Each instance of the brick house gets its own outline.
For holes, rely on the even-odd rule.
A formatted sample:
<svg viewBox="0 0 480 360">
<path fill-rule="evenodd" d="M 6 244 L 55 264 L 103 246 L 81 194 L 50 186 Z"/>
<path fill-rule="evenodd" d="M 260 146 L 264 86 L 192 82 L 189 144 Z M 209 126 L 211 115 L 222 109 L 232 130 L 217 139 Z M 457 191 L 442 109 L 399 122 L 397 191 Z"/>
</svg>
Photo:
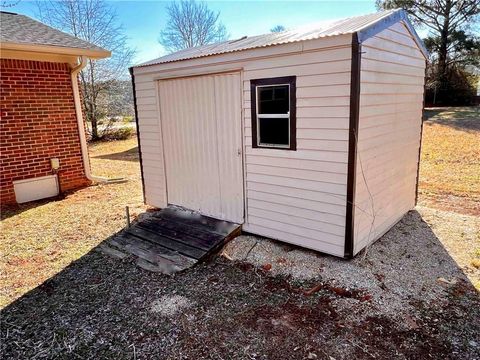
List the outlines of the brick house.
<svg viewBox="0 0 480 360">
<path fill-rule="evenodd" d="M 5 12 L 0 12 L 0 95 L 1 99 L 0 116 L 0 201 L 2 205 L 18 202 L 19 203 L 55 196 L 61 191 L 72 190 L 89 184 L 93 180 L 90 171 L 77 75 L 82 68 L 86 66 L 88 58 L 97 59 L 109 57 L 110 52 L 87 42 L 57 30 L 23 15 Z"/>
</svg>

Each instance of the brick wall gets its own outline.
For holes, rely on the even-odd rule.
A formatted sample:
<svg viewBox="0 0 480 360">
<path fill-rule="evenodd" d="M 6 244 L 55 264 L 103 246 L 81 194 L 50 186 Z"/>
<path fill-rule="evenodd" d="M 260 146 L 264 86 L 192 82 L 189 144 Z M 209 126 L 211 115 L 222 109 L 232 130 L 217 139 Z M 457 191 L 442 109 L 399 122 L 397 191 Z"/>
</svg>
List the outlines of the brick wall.
<svg viewBox="0 0 480 360">
<path fill-rule="evenodd" d="M 68 190 L 87 185 L 89 181 L 85 177 L 72 90 L 69 64 L 16 60 L 0 59 L 0 97 L 1 101 L 0 116 L 0 200 L 2 204 L 15 202 L 15 198 L 12 181 L 52 174 L 50 158 L 60 158 L 60 182 L 62 190 Z"/>
</svg>

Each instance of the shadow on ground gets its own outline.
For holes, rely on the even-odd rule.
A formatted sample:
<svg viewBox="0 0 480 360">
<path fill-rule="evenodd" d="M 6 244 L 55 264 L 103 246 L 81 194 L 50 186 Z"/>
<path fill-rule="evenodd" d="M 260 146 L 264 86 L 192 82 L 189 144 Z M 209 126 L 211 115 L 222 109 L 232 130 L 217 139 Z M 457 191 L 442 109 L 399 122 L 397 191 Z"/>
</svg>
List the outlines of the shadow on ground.
<svg viewBox="0 0 480 360">
<path fill-rule="evenodd" d="M 412 292 L 408 281 L 403 282 L 401 266 L 390 274 L 372 277 L 379 289 L 377 293 L 370 293 L 361 288 L 343 288 L 341 281 L 333 285 L 321 270 L 307 281 L 281 275 L 243 261 L 230 262 L 221 258 L 172 276 L 148 272 L 137 267 L 130 258 L 121 260 L 107 256 L 95 249 L 35 289 L 1 311 L 2 351 L 4 358 L 103 358 L 130 359 L 134 358 L 195 359 L 295 359 L 316 358 L 321 359 L 366 358 L 476 358 L 480 353 L 478 341 L 480 310 L 478 294 L 417 212 L 412 211 L 392 231 L 401 235 L 396 237 L 386 236 L 370 248 L 371 257 L 353 262 L 316 254 L 319 263 L 330 264 L 340 269 L 364 271 L 374 273 L 392 258 L 398 264 L 418 264 L 418 276 L 430 272 L 432 264 L 438 267 L 438 276 L 450 279 L 453 271 L 456 281 L 438 282 L 437 278 L 424 278 L 426 292 L 433 286 L 439 294 L 427 301 L 421 292 Z M 408 315 L 385 313 L 388 303 L 382 304 L 384 293 L 395 297 L 411 309 Z M 388 278 L 396 278 L 401 288 L 389 289 Z M 436 260 L 424 262 L 425 250 Z"/>
<path fill-rule="evenodd" d="M 130 161 L 137 162 L 139 161 L 139 151 L 138 146 L 132 148 L 122 152 L 119 152 L 110 154 L 93 156 L 93 158 L 99 159 L 112 160 Z"/>
<path fill-rule="evenodd" d="M 425 111 L 425 121 L 433 122 L 434 123 L 449 126 L 458 130 L 469 131 L 480 131 L 480 106 L 471 106 L 473 107 L 455 108 L 430 108 Z"/>
</svg>

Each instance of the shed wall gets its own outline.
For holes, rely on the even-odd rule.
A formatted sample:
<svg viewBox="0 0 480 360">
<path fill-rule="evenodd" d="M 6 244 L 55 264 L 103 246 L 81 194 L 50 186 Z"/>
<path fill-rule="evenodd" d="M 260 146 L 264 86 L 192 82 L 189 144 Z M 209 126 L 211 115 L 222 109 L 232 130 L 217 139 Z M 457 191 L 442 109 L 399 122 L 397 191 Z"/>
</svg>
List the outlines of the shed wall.
<svg viewBox="0 0 480 360">
<path fill-rule="evenodd" d="M 401 23 L 397 23 L 362 43 L 360 104 L 356 174 L 356 186 L 354 220 L 354 254 L 358 252 L 370 243 L 376 240 L 387 231 L 408 211 L 414 207 L 423 102 L 425 63 L 425 59 L 406 27 Z"/>
<path fill-rule="evenodd" d="M 158 79 L 180 76 L 199 75 L 224 71 L 240 70 L 242 75 L 244 143 L 245 209 L 245 219 L 244 230 L 343 257 L 344 249 L 346 189 L 347 177 L 351 50 L 351 35 L 346 35 L 216 56 L 134 69 L 142 156 L 144 169 L 146 203 L 163 208 L 167 203 L 160 115 L 156 88 Z M 273 149 L 254 149 L 251 145 L 251 124 L 250 79 L 297 75 L 297 151 Z"/>
</svg>

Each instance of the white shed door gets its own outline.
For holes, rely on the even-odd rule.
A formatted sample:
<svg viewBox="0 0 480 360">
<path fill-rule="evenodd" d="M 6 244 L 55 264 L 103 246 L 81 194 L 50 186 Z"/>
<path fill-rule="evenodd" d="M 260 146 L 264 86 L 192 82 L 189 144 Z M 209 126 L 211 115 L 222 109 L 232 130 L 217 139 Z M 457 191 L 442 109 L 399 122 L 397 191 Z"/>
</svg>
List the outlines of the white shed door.
<svg viewBox="0 0 480 360">
<path fill-rule="evenodd" d="M 168 203 L 185 207 L 213 217 L 238 223 L 243 223 L 243 187 L 240 74 L 236 73 L 165 80 L 159 82 L 159 91 L 166 171 Z"/>
</svg>

